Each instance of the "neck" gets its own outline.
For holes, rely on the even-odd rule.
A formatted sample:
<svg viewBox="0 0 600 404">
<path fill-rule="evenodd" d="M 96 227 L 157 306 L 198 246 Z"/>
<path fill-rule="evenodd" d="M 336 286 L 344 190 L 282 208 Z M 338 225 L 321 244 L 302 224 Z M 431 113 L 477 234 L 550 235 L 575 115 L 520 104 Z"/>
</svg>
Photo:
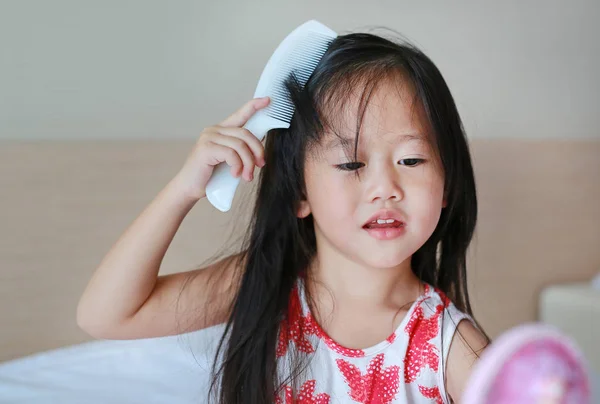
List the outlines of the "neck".
<svg viewBox="0 0 600 404">
<path fill-rule="evenodd" d="M 406 302 L 417 298 L 421 292 L 421 282 L 414 274 L 410 265 L 410 256 L 398 266 L 387 268 L 375 268 L 360 264 L 339 255 L 330 255 L 318 254 L 308 270 L 307 287 L 311 296 L 318 300 L 323 297 L 332 297 L 334 301 L 349 307 L 357 305 L 363 307 L 375 307 L 405 305 Z"/>
</svg>

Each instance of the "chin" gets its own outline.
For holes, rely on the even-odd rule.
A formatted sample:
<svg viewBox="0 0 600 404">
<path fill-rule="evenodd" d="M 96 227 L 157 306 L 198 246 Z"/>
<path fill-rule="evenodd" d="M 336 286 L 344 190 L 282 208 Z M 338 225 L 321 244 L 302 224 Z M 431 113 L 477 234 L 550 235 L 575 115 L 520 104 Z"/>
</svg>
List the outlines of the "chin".
<svg viewBox="0 0 600 404">
<path fill-rule="evenodd" d="M 410 259 L 410 254 L 409 256 L 405 255 L 395 254 L 387 256 L 383 253 L 379 253 L 377 257 L 373 256 L 364 257 L 362 260 L 366 265 L 373 268 L 382 269 L 389 269 L 396 268 L 400 266 L 408 259 Z"/>
</svg>

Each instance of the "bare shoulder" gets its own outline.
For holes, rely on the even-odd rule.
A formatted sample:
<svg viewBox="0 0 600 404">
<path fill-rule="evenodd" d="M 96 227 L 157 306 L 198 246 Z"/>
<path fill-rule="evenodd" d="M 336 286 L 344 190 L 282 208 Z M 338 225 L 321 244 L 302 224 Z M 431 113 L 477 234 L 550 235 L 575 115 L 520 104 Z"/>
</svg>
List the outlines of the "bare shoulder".
<svg viewBox="0 0 600 404">
<path fill-rule="evenodd" d="M 476 361 L 488 344 L 488 339 L 471 321 L 464 319 L 458 323 L 457 330 L 451 343 L 446 366 L 447 377 L 446 381 L 448 393 L 455 403 L 459 403 L 467 382 L 470 376 L 472 368 Z"/>
<path fill-rule="evenodd" d="M 237 293 L 238 281 L 244 265 L 245 253 L 241 253 L 225 257 L 207 266 L 194 270 L 158 276 L 152 293 L 146 301 L 140 308 L 120 329 L 121 335 L 118 339 L 128 339 L 147 338 L 174 335 L 206 328 L 225 322 L 228 318 L 230 309 Z"/>
</svg>

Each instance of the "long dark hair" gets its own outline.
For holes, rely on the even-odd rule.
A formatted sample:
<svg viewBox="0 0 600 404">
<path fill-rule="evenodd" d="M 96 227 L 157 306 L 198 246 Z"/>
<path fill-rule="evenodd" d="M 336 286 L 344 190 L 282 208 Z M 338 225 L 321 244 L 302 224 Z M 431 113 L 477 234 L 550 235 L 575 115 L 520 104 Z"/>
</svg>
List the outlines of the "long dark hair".
<svg viewBox="0 0 600 404">
<path fill-rule="evenodd" d="M 443 77 L 432 61 L 416 47 L 404 41 L 397 41 L 368 33 L 353 33 L 338 36 L 331 44 L 307 83 L 302 87 L 292 74 L 285 83 L 296 110 L 288 130 L 272 130 L 267 136 L 265 145 L 266 165 L 260 172 L 256 199 L 250 225 L 243 241 L 237 290 L 214 363 L 215 372 L 211 389 L 220 384 L 218 402 L 222 404 L 272 403 L 282 384 L 278 370 L 276 351 L 281 320 L 286 319 L 290 294 L 301 272 L 308 267 L 316 253 L 316 243 L 312 216 L 297 218 L 298 203 L 306 197 L 303 177 L 305 157 L 310 147 L 318 144 L 325 131 L 331 124 L 332 109 L 343 107 L 351 92 L 364 85 L 362 108 L 366 106 L 370 92 L 384 79 L 399 77 L 414 88 L 415 101 L 423 108 L 431 129 L 431 142 L 443 169 L 446 205 L 434 232 L 422 247 L 412 256 L 411 265 L 416 277 L 444 292 L 460 310 L 473 315 L 467 290 L 466 255 L 476 224 L 477 206 L 474 176 L 468 144 L 455 102 Z M 299 357 L 298 366 L 289 376 L 292 381 L 302 369 Z M 218 362 L 219 352 L 224 356 Z"/>
</svg>

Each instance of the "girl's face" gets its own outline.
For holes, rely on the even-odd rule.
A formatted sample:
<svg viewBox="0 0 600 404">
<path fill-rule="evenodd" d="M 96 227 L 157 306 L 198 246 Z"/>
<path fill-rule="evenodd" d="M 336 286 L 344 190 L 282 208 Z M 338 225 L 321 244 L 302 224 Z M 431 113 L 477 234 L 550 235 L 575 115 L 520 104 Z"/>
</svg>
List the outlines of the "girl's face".
<svg viewBox="0 0 600 404">
<path fill-rule="evenodd" d="M 313 214 L 319 255 L 325 251 L 340 254 L 358 264 L 373 268 L 389 268 L 401 265 L 426 242 L 435 229 L 445 204 L 443 195 L 444 181 L 441 165 L 426 139 L 427 124 L 419 104 L 414 102 L 413 92 L 405 86 L 382 83 L 370 100 L 364 115 L 360 134 L 356 161 L 354 157 L 356 114 L 359 99 L 356 95 L 349 102 L 344 116 L 339 116 L 337 133 L 348 140 L 342 142 L 336 134 L 326 134 L 321 142 L 308 152 L 305 167 L 307 199 L 301 203 L 298 213 L 299 218 Z M 376 216 L 383 218 L 392 217 L 400 221 L 387 225 L 396 227 L 376 229 L 367 224 Z"/>
</svg>

